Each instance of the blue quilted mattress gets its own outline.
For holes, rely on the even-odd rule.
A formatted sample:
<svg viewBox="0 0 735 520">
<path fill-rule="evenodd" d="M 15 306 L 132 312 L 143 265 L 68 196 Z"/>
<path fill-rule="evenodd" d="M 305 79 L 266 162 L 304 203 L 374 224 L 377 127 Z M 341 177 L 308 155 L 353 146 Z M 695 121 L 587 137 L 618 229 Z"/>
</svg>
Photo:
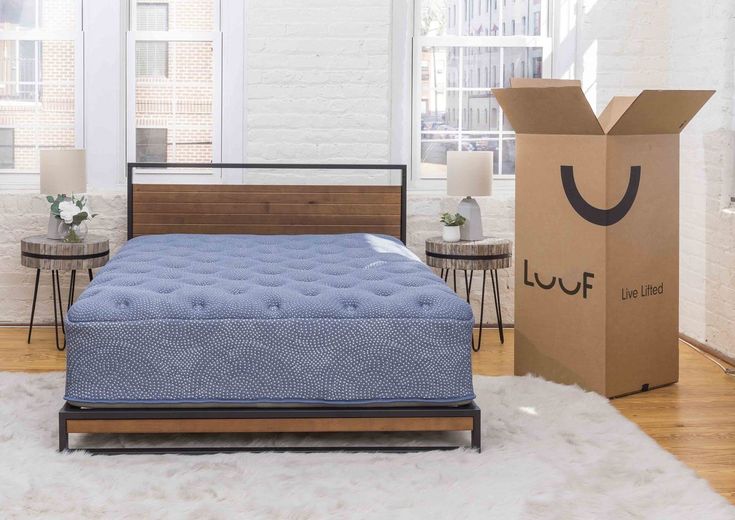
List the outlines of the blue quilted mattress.
<svg viewBox="0 0 735 520">
<path fill-rule="evenodd" d="M 250 235 L 172 235 L 142 236 L 129 241 L 99 273 L 69 311 L 67 319 L 67 364 L 66 401 L 83 406 L 247 406 L 457 404 L 473 399 L 470 356 L 473 319 L 470 307 L 398 240 L 381 234 L 272 236 Z"/>
</svg>

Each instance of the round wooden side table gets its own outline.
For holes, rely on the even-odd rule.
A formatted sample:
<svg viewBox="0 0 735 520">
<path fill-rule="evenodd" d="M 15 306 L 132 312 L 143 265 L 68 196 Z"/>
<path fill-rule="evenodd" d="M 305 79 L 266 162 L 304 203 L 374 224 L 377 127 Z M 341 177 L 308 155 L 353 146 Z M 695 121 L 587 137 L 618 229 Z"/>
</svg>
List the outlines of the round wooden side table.
<svg viewBox="0 0 735 520">
<path fill-rule="evenodd" d="M 96 235 L 88 235 L 83 242 L 75 243 L 67 243 L 60 240 L 49 239 L 44 235 L 25 237 L 21 241 L 21 262 L 23 266 L 36 269 L 36 276 L 27 343 L 30 343 L 38 291 L 41 270 L 51 270 L 56 346 L 58 350 L 64 350 L 65 344 L 59 345 L 58 318 L 60 318 L 62 330 L 65 333 L 59 271 L 71 271 L 67 305 L 67 310 L 73 302 L 77 270 L 87 270 L 90 282 L 93 278 L 92 269 L 104 266 L 109 259 L 109 239 Z"/>
<path fill-rule="evenodd" d="M 427 265 L 441 270 L 440 276 L 447 282 L 450 270 L 453 271 L 454 290 L 457 290 L 456 270 L 463 270 L 467 303 L 470 303 L 470 297 L 474 270 L 482 271 L 482 289 L 479 326 L 479 335 L 477 345 L 473 341 L 472 345 L 473 351 L 480 351 L 483 327 L 486 275 L 489 270 L 492 287 L 501 344 L 504 343 L 504 337 L 499 286 L 497 270 L 510 267 L 512 254 L 512 241 L 507 239 L 487 238 L 476 241 L 445 242 L 441 237 L 433 237 L 426 240 L 425 248 L 426 260 Z"/>
</svg>

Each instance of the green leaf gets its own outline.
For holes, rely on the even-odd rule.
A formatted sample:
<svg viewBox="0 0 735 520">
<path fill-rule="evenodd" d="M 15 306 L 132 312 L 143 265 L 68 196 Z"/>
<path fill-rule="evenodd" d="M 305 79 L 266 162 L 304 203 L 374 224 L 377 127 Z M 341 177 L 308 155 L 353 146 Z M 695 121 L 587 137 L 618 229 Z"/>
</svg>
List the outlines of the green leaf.
<svg viewBox="0 0 735 520">
<path fill-rule="evenodd" d="M 50 195 L 49 194 L 46 198 L 46 200 L 50 203 L 54 203 L 54 197 L 53 197 Z"/>
<path fill-rule="evenodd" d="M 87 219 L 88 215 L 86 212 L 81 212 L 79 213 L 73 217 L 73 224 L 78 225 L 82 222 Z"/>
</svg>

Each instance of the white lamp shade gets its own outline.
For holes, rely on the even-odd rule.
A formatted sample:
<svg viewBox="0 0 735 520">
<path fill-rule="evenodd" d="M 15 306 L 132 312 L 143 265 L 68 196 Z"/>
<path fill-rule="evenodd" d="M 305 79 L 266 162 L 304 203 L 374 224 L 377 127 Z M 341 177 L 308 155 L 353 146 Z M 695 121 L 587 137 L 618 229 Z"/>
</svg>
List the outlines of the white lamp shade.
<svg viewBox="0 0 735 520">
<path fill-rule="evenodd" d="M 40 150 L 40 193 L 49 195 L 62 194 L 85 193 L 87 188 L 86 177 L 86 155 L 84 149 L 69 149 L 65 150 Z"/>
<path fill-rule="evenodd" d="M 451 196 L 490 196 L 492 192 L 493 158 L 493 152 L 482 152 L 448 151 L 447 156 L 447 194 Z"/>
</svg>

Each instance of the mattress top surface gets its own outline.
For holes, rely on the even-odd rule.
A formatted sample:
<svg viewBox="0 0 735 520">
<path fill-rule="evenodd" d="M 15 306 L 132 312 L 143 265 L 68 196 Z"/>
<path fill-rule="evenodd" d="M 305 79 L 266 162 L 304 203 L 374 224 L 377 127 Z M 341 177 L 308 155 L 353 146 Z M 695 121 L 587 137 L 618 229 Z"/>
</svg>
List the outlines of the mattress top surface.
<svg viewBox="0 0 735 520">
<path fill-rule="evenodd" d="M 67 320 L 74 322 L 165 320 L 342 318 L 373 318 L 473 320 L 470 307 L 398 240 L 389 236 L 369 234 L 317 235 L 207 235 L 178 234 L 141 236 L 128 241 L 102 270 L 69 311 Z"/>
</svg>

